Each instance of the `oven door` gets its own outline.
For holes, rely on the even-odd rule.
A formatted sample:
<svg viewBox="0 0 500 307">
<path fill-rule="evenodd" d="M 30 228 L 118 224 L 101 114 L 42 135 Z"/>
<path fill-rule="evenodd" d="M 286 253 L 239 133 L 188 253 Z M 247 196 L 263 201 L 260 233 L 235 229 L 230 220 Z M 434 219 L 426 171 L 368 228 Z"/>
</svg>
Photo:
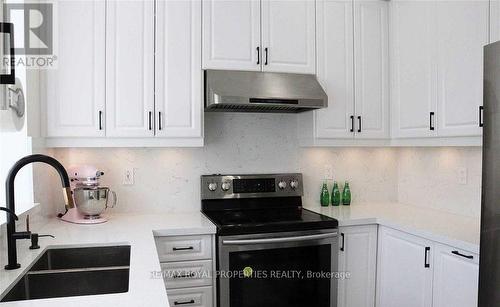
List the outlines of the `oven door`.
<svg viewBox="0 0 500 307">
<path fill-rule="evenodd" d="M 219 288 L 218 297 L 219 307 L 253 307 L 257 306 L 288 307 L 331 307 L 337 305 L 337 279 L 334 274 L 337 272 L 338 244 L 336 228 L 323 230 L 229 236 L 221 236 L 218 240 L 218 276 Z"/>
</svg>

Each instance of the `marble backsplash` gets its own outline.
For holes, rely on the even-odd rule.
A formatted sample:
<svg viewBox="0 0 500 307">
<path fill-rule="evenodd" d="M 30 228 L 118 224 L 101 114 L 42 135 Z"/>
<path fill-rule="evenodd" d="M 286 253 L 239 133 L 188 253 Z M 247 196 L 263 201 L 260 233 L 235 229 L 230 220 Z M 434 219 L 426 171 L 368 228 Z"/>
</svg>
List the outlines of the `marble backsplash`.
<svg viewBox="0 0 500 307">
<path fill-rule="evenodd" d="M 353 194 L 353 202 L 397 202 L 428 207 L 471 216 L 479 216 L 480 204 L 481 148 L 302 148 L 298 145 L 296 115 L 206 113 L 205 118 L 205 146 L 201 148 L 115 148 L 57 149 L 50 152 L 66 166 L 85 163 L 95 165 L 105 172 L 102 182 L 116 191 L 120 200 L 114 210 L 122 212 L 187 212 L 198 211 L 200 207 L 200 175 L 215 173 L 242 173 L 303 172 L 306 202 L 318 202 L 321 185 L 327 168 L 331 167 L 334 179 L 341 182 L 349 180 Z M 62 199 L 58 189 L 53 189 L 55 194 L 47 196 L 44 188 L 37 188 L 36 198 L 41 195 L 53 206 L 48 209 L 55 213 L 63 210 Z M 134 168 L 135 185 L 127 186 L 122 184 L 124 168 Z M 456 177 L 458 169 L 466 167 L 468 171 L 468 180 L 466 185 L 459 184 Z"/>
</svg>

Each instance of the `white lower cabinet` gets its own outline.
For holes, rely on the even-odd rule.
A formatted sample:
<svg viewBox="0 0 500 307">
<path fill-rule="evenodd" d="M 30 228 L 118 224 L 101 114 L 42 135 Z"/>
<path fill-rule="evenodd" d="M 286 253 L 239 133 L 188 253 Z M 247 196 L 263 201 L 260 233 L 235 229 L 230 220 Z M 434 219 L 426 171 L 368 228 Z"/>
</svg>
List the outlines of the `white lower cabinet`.
<svg viewBox="0 0 500 307">
<path fill-rule="evenodd" d="M 419 237 L 385 227 L 380 227 L 379 234 L 378 260 L 377 295 L 377 306 L 390 307 L 421 307 L 432 306 L 432 267 L 430 266 L 431 256 L 431 248 L 432 242 Z"/>
<path fill-rule="evenodd" d="M 454 248 L 453 247 L 436 243 L 434 247 L 434 258 L 433 307 L 473 307 L 477 306 L 478 294 L 479 260 L 479 255 Z"/>
<path fill-rule="evenodd" d="M 339 279 L 338 304 L 339 307 L 371 307 L 375 306 L 376 263 L 377 253 L 377 225 L 365 225 L 361 226 L 339 227 L 340 236 L 339 267 L 339 272 L 344 272 L 349 273 L 349 277 L 344 279 Z"/>
<path fill-rule="evenodd" d="M 214 254 L 214 235 L 190 235 L 188 236 L 161 236 L 155 237 L 156 246 L 161 268 L 170 306 L 186 306 L 209 307 L 215 306 L 215 277 L 213 273 L 215 269 L 215 263 L 212 258 Z"/>
<path fill-rule="evenodd" d="M 377 306 L 386 307 L 412 306 L 419 307 L 477 307 L 478 274 L 479 270 L 478 255 L 418 237 L 410 234 L 385 227 L 380 227 L 378 245 L 377 290 Z"/>
</svg>

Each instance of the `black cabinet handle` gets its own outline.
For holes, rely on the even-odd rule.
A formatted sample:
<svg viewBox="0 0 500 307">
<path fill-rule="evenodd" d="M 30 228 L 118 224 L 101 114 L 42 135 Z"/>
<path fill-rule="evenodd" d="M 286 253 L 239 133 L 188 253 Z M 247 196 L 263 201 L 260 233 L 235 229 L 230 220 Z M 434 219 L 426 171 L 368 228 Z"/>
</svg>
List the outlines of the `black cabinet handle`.
<svg viewBox="0 0 500 307">
<path fill-rule="evenodd" d="M 265 51 L 265 60 L 264 65 L 268 65 L 268 49 L 266 46 Z"/>
<path fill-rule="evenodd" d="M 162 114 L 160 110 L 158 113 L 158 129 L 161 130 L 162 130 Z"/>
<path fill-rule="evenodd" d="M 354 117 L 352 114 L 350 117 L 351 121 L 351 125 L 350 132 L 354 132 Z"/>
<path fill-rule="evenodd" d="M 424 262 L 424 266 L 425 268 L 429 268 L 430 266 L 429 262 L 428 264 L 428 259 L 430 248 L 431 247 L 425 247 L 425 253 Z"/>
<path fill-rule="evenodd" d="M 430 112 L 430 130 L 433 131 L 435 130 L 434 123 L 434 114 L 435 114 L 434 112 Z"/>
<path fill-rule="evenodd" d="M 196 302 L 192 299 L 189 301 L 182 302 L 176 301 L 174 301 L 174 305 L 184 305 L 189 304 L 193 304 Z"/>
<path fill-rule="evenodd" d="M 340 251 L 344 251 L 345 237 L 344 233 L 341 233 L 341 244 Z"/>
<path fill-rule="evenodd" d="M 188 246 L 190 247 L 173 247 L 172 250 L 175 251 L 191 250 L 195 249 L 194 248 L 193 246 Z"/>
<path fill-rule="evenodd" d="M 152 130 L 152 112 L 150 112 L 152 111 L 148 112 L 149 120 L 149 130 Z"/>
<path fill-rule="evenodd" d="M 468 259 L 472 259 L 475 258 L 471 255 L 466 255 L 462 254 L 458 251 L 452 251 L 452 254 L 463 257 Z"/>
<path fill-rule="evenodd" d="M 173 276 L 174 279 L 181 278 L 191 278 L 195 276 L 195 273 L 194 272 L 190 272 L 188 273 L 176 275 Z"/>
<path fill-rule="evenodd" d="M 98 120 L 99 130 L 102 130 L 103 126 L 102 128 L 102 113 L 104 112 L 100 111 L 98 113 Z"/>
<path fill-rule="evenodd" d="M 258 47 L 256 48 L 257 52 L 257 63 L 255 64 L 260 65 L 260 47 Z"/>
<path fill-rule="evenodd" d="M 358 116 L 358 129 L 357 131 L 358 133 L 362 132 L 362 117 L 360 116 Z"/>
<path fill-rule="evenodd" d="M 479 127 L 483 127 L 484 125 L 483 118 L 484 106 L 479 106 Z"/>
</svg>

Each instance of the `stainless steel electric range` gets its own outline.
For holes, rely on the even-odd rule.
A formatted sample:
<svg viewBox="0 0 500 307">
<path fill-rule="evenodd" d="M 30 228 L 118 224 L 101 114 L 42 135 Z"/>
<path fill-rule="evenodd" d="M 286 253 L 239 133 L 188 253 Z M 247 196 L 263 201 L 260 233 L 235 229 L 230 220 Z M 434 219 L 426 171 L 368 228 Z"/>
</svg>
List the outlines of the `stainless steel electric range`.
<svg viewBox="0 0 500 307">
<path fill-rule="evenodd" d="M 336 306 L 337 282 L 335 275 L 337 268 L 338 238 L 338 221 L 302 208 L 303 187 L 301 173 L 288 174 L 240 175 L 209 175 L 201 177 L 202 212 L 217 226 L 217 271 L 218 307 L 254 307 L 258 306 L 289 307 L 329 307 Z"/>
</svg>

